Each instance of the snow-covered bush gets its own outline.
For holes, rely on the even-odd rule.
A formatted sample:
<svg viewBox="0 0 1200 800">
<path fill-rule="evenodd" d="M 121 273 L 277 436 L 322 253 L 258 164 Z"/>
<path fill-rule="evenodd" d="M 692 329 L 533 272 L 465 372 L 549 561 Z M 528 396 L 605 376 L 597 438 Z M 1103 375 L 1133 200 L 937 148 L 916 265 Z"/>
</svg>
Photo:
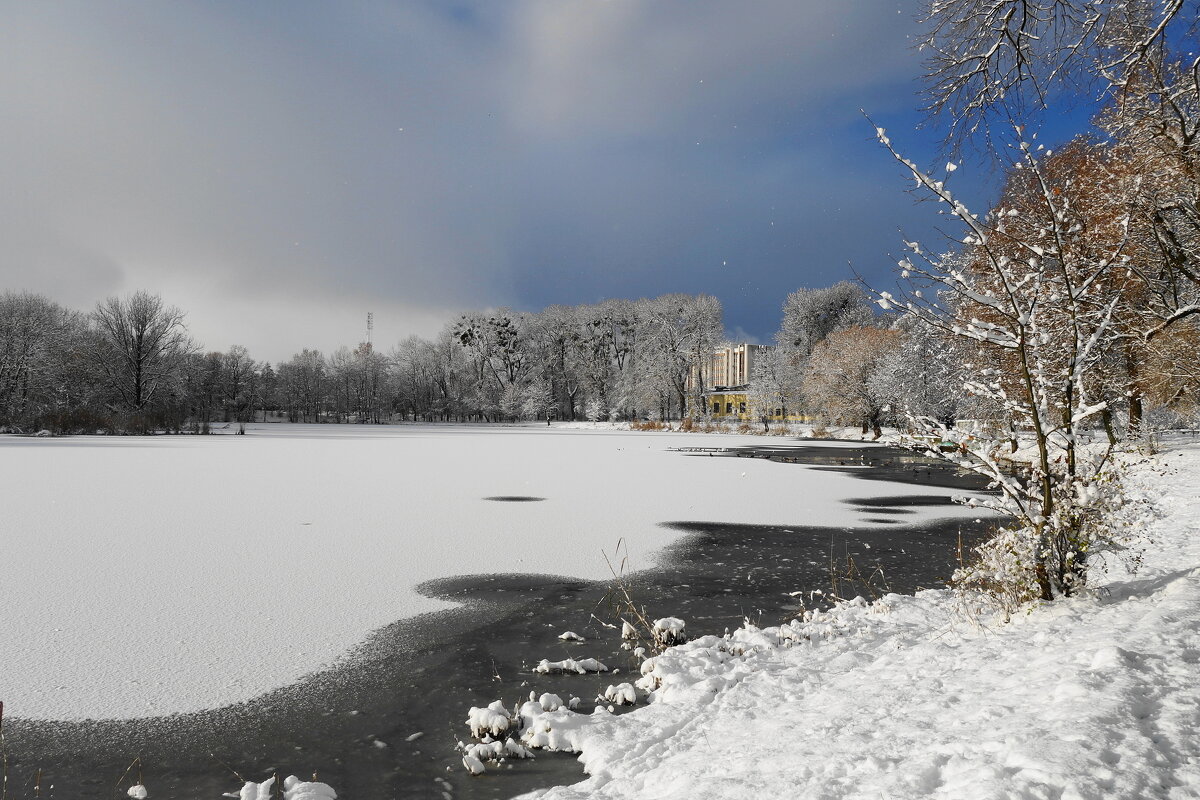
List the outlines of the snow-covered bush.
<svg viewBox="0 0 1200 800">
<path fill-rule="evenodd" d="M 471 707 L 466 723 L 477 742 L 457 742 L 457 748 L 462 754 L 463 767 L 473 776 L 485 773 L 487 763 L 512 758 L 533 758 L 533 753 L 518 740 L 523 726 L 523 716 L 534 712 L 525 707 L 535 708 L 537 712 L 556 710 L 562 706 L 561 699 L 555 695 L 545 694 L 535 701 L 535 693 L 531 692 L 529 701 L 518 714 L 512 714 L 499 699 L 485 708 Z"/>
</svg>

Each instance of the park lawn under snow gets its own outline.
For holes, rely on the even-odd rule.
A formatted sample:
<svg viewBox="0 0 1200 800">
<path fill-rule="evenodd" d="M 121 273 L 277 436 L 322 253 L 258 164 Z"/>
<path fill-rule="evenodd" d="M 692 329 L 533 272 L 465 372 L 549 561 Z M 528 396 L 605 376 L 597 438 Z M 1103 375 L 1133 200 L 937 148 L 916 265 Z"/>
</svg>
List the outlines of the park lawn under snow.
<svg viewBox="0 0 1200 800">
<path fill-rule="evenodd" d="M 935 798 L 1081 800 L 1200 797 L 1200 447 L 1166 454 L 1135 469 L 1130 484 L 1158 510 L 1140 521 L 1149 537 L 1144 564 L 1135 576 L 1114 565 L 1087 595 L 1036 607 L 1007 623 L 969 606 L 948 590 L 922 592 L 914 597 L 889 596 L 873 604 L 858 601 L 776 628 L 739 630 L 727 637 L 704 637 L 645 663 L 642 687 L 657 686 L 649 706 L 623 716 L 546 711 L 525 705 L 526 741 L 581 752 L 589 780 L 529 796 L 549 800 L 581 798 Z"/>
<path fill-rule="evenodd" d="M 142 717 L 211 708 L 255 697 L 336 662 L 384 624 L 447 606 L 414 591 L 424 581 L 461 574 L 519 572 L 610 578 L 604 557 L 624 539 L 633 569 L 652 565 L 656 553 L 681 534 L 658 523 L 683 520 L 869 527 L 863 513 L 839 501 L 862 496 L 945 494 L 945 490 L 857 480 L 854 476 L 756 460 L 688 457 L 667 448 L 779 444 L 787 440 L 689 434 L 554 430 L 543 427 L 288 425 L 251 425 L 246 436 L 0 438 L 3 550 L 0 567 L 0 683 L 8 715 L 33 719 Z M 486 496 L 542 496 L 542 502 L 488 502 Z"/>
</svg>

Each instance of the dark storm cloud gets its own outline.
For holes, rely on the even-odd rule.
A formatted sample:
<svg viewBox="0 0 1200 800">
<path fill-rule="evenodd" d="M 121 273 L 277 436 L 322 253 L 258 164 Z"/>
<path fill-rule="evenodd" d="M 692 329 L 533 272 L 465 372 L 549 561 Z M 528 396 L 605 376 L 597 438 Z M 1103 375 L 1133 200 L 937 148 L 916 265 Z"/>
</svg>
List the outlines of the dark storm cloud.
<svg viewBox="0 0 1200 800">
<path fill-rule="evenodd" d="M 410 332 L 430 333 L 459 309 L 505 304 L 526 308 L 674 291 L 714 293 L 724 301 L 730 326 L 769 336 L 787 290 L 843 279 L 846 261 L 883 265 L 897 227 L 914 218 L 892 164 L 871 144 L 858 108 L 910 121 L 915 57 L 908 49 L 912 7 L 909 2 L 529 0 L 516 2 L 23 4 L 9 6 L 0 40 L 0 162 L 6 186 L 0 198 L 0 288 L 33 289 L 80 308 L 110 294 L 148 287 L 188 310 L 193 332 L 212 348 L 243 342 L 259 355 L 280 358 L 303 346 L 331 347 L 357 340 L 366 310 L 376 311 L 378 340 L 387 344 Z"/>
</svg>

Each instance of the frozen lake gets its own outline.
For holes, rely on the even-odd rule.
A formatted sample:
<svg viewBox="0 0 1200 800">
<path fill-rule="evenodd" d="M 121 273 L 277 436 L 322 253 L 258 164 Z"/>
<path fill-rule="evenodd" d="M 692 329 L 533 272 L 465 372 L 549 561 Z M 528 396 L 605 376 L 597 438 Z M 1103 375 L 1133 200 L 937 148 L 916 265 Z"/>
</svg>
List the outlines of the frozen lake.
<svg viewBox="0 0 1200 800">
<path fill-rule="evenodd" d="M 845 500 L 864 497 L 864 484 L 851 475 L 754 459 L 685 457 L 672 448 L 812 445 L 776 438 L 554 429 L 544 427 L 255 425 L 244 436 L 36 439 L 0 436 L 3 544 L 0 577 L 0 663 L 6 714 L 27 719 L 131 718 L 195 711 L 250 699 L 346 658 L 369 634 L 390 623 L 449 605 L 415 592 L 417 584 L 457 574 L 542 573 L 594 580 L 610 577 L 604 557 L 624 539 L 633 568 L 644 568 L 684 533 L 664 521 L 871 528 L 897 525 Z M 946 494 L 945 489 L 872 481 L 868 494 L 882 498 Z M 916 508 L 902 523 L 910 526 L 956 510 Z M 496 502 L 495 497 L 539 497 L 538 502 Z"/>
</svg>

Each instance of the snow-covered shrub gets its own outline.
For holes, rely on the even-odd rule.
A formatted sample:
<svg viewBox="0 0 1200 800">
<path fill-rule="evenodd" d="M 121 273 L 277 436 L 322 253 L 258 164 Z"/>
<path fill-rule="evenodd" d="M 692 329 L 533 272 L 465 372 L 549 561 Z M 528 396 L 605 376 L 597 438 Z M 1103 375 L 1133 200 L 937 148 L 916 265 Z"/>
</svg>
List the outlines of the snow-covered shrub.
<svg viewBox="0 0 1200 800">
<path fill-rule="evenodd" d="M 1061 479 L 1055 486 L 1055 493 L 1072 495 L 1056 497 L 1056 512 L 1039 533 L 1037 521 L 1017 515 L 1018 524 L 1003 529 L 973 552 L 973 557 L 955 572 L 952 583 L 959 589 L 980 590 L 999 602 L 1007 615 L 1023 604 L 1041 597 L 1041 577 L 1038 572 L 1048 564 L 1060 578 L 1063 594 L 1071 594 L 1083 587 L 1088 570 L 1100 567 L 1097 556 L 1112 555 L 1134 569 L 1140 561 L 1141 530 L 1137 520 L 1145 506 L 1145 501 L 1126 494 L 1119 467 L 1095 471 L 1088 481 L 1077 475 L 1074 484 Z"/>
<path fill-rule="evenodd" d="M 470 728 L 472 736 L 479 738 L 486 736 L 500 736 L 508 731 L 512 722 L 512 715 L 505 707 L 498 699 L 485 708 L 471 707 L 466 722 Z"/>
<path fill-rule="evenodd" d="M 974 550 L 972 559 L 956 570 L 952 578 L 952 585 L 962 590 L 979 590 L 999 603 L 1007 618 L 1019 607 L 1037 599 L 1039 595 L 1036 571 L 1037 560 L 1035 539 L 1019 528 L 1003 528 Z"/>
<path fill-rule="evenodd" d="M 522 759 L 533 758 L 533 753 L 514 738 L 508 737 L 503 739 L 486 739 L 482 742 L 470 744 L 460 742 L 460 751 L 464 754 L 463 758 L 464 766 L 473 774 L 480 774 L 483 770 L 483 765 L 490 761 L 498 761 L 508 758 L 518 758 Z"/>
<path fill-rule="evenodd" d="M 462 762 L 465 769 L 472 775 L 480 775 L 486 771 L 486 763 L 511 758 L 533 758 L 533 753 L 518 741 L 522 726 L 522 714 L 511 714 L 501 701 L 496 700 L 485 708 L 471 707 L 466 721 L 472 736 L 480 741 L 472 743 L 459 741 L 456 748 L 463 753 Z M 534 693 L 530 693 L 531 701 L 524 706 L 532 706 L 540 711 L 555 709 L 561 706 L 561 700 L 554 695 L 544 694 L 538 704 L 533 701 Z"/>
<path fill-rule="evenodd" d="M 683 620 L 673 617 L 665 617 L 654 621 L 652 631 L 655 643 L 661 650 L 687 641 L 685 630 L 686 624 Z"/>
</svg>

